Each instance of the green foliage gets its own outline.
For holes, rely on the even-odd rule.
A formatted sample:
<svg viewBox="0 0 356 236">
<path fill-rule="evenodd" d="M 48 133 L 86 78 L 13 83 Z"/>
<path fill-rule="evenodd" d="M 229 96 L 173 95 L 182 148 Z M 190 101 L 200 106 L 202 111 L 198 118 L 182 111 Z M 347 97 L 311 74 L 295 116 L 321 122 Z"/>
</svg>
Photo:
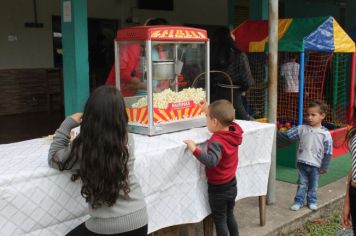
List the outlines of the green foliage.
<svg viewBox="0 0 356 236">
<path fill-rule="evenodd" d="M 331 215 L 323 216 L 323 217 L 312 221 L 308 221 L 303 227 L 295 230 L 286 234 L 279 234 L 279 236 L 335 236 L 340 229 L 339 219 L 340 215 L 340 211 L 336 211 L 329 214 Z"/>
<path fill-rule="evenodd" d="M 340 227 L 339 220 L 340 213 L 338 212 L 333 212 L 333 213 L 325 218 L 318 219 L 313 221 L 306 224 L 306 228 L 309 233 L 310 236 L 332 236 L 337 235 L 337 233 Z"/>
</svg>

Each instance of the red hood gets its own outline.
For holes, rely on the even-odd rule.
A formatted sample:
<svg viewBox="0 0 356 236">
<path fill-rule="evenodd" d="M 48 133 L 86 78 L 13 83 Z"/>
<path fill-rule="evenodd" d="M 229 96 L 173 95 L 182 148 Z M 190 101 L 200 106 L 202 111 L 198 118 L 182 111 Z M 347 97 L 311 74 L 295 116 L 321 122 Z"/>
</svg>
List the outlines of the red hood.
<svg viewBox="0 0 356 236">
<path fill-rule="evenodd" d="M 230 126 L 229 127 L 229 131 L 220 131 L 214 132 L 214 137 L 215 135 L 218 139 L 223 140 L 228 143 L 232 146 L 236 146 L 240 145 L 242 141 L 242 137 L 243 131 L 241 127 L 237 124 L 235 122 L 231 122 Z"/>
</svg>

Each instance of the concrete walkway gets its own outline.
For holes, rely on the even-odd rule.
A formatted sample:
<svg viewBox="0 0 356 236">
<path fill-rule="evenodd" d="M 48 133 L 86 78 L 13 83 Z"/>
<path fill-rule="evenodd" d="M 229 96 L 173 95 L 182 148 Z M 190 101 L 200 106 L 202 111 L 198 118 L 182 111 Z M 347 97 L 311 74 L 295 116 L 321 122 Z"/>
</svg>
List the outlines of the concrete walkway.
<svg viewBox="0 0 356 236">
<path fill-rule="evenodd" d="M 318 189 L 318 210 L 312 211 L 306 206 L 298 211 L 292 211 L 288 209 L 292 205 L 297 185 L 284 182 L 277 181 L 276 186 L 276 192 L 277 200 L 276 204 L 267 206 L 266 225 L 262 227 L 259 224 L 258 198 L 249 198 L 238 201 L 235 209 L 240 231 L 240 236 L 252 236 L 277 235 L 281 232 L 285 233 L 300 227 L 309 220 L 317 218 L 333 210 L 342 208 L 344 194 L 346 189 L 345 182 L 346 178 L 344 178 Z"/>
<path fill-rule="evenodd" d="M 341 210 L 346 187 L 345 185 L 346 177 L 319 188 L 318 193 L 318 208 L 316 211 L 312 211 L 306 206 L 298 211 L 292 211 L 288 208 L 292 205 L 297 186 L 297 185 L 279 181 L 276 182 L 276 190 L 277 202 L 273 205 L 267 205 L 266 214 L 266 226 L 259 226 L 259 218 L 258 197 L 254 197 L 243 199 L 238 201 L 235 207 L 235 215 L 238 221 L 240 236 L 273 236 L 278 235 L 281 233 L 287 233 L 302 226 L 309 220 L 318 218 L 335 210 Z M 204 236 L 202 222 L 195 225 L 195 235 L 200 236 Z M 187 236 L 194 235 L 194 233 L 188 233 L 187 227 L 182 227 L 179 236 Z M 214 236 L 216 235 L 214 228 Z"/>
<path fill-rule="evenodd" d="M 312 211 L 306 206 L 298 211 L 292 211 L 289 209 L 293 202 L 294 196 L 296 192 L 297 185 L 278 181 L 276 183 L 276 192 L 277 200 L 276 204 L 271 205 L 267 205 L 266 214 L 266 226 L 259 226 L 259 216 L 258 197 L 254 197 L 243 199 L 238 201 L 235 207 L 235 215 L 238 221 L 240 236 L 275 236 L 295 230 L 305 224 L 308 220 L 312 220 L 336 210 L 341 210 L 346 187 L 345 183 L 346 177 L 319 188 L 318 193 L 318 208 L 316 211 Z M 179 227 L 171 227 L 161 233 L 158 233 L 158 236 L 164 235 L 165 236 L 202 236 L 204 235 L 202 222 L 196 224 L 186 225 Z M 215 229 L 213 235 L 216 236 Z"/>
</svg>

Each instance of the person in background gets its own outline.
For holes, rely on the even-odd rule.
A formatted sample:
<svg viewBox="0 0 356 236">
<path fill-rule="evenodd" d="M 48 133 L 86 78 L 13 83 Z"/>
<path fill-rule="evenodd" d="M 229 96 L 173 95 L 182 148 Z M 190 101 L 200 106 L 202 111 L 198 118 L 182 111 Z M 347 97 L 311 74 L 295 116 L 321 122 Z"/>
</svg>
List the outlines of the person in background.
<svg viewBox="0 0 356 236">
<path fill-rule="evenodd" d="M 148 219 L 145 201 L 139 183 L 134 174 L 134 144 L 132 136 L 128 132 L 128 119 L 122 95 L 116 88 L 109 86 L 100 86 L 92 93 L 86 103 L 83 113 L 76 113 L 65 119 L 56 132 L 49 150 L 48 159 L 49 166 L 61 170 L 74 170 L 72 177 L 73 182 L 80 177 L 82 186 L 80 192 L 88 204 L 90 218 L 67 234 L 71 236 L 78 235 L 87 235 L 147 236 Z M 81 125 L 79 135 L 71 142 L 70 137 L 71 129 Z"/>
<path fill-rule="evenodd" d="M 298 183 L 297 191 L 294 200 L 294 204 L 289 208 L 295 212 L 304 206 L 305 195 L 307 195 L 307 201 L 308 207 L 312 210 L 317 210 L 317 193 L 319 178 L 320 174 L 325 174 L 329 167 L 332 155 L 332 138 L 328 130 L 321 124 L 326 115 L 327 109 L 327 105 L 322 101 L 316 100 L 310 102 L 308 106 L 306 120 L 308 124 L 296 126 L 282 133 L 278 132 L 277 134 L 279 139 L 287 139 L 293 141 L 299 141 L 297 155 Z"/>
<path fill-rule="evenodd" d="M 140 57 L 142 53 L 142 48 L 140 44 L 128 44 L 125 46 L 120 48 L 120 77 L 121 85 L 120 90 L 123 96 L 135 96 L 137 91 L 144 90 L 148 89 L 146 83 L 140 80 L 141 75 L 140 66 Z M 165 19 L 161 18 L 148 18 L 144 24 L 144 26 L 161 25 L 167 25 L 168 23 Z M 106 83 L 107 85 L 116 86 L 115 77 L 116 79 L 115 69 L 115 65 L 113 65 L 107 78 Z M 153 52 L 153 58 L 155 55 Z"/>
<path fill-rule="evenodd" d="M 343 208 L 341 216 L 341 223 L 343 227 L 348 228 L 352 227 L 354 235 L 356 235 L 356 126 L 353 126 L 347 134 L 346 139 L 348 143 L 350 152 L 352 157 L 352 166 L 350 171 L 347 177 L 346 184 L 346 191 L 345 195 Z"/>
<path fill-rule="evenodd" d="M 205 170 L 208 181 L 208 196 L 214 222 L 215 223 L 217 236 L 225 236 L 229 235 L 234 236 L 239 236 L 238 226 L 233 213 L 237 191 L 236 172 L 238 164 L 238 146 L 241 144 L 243 131 L 239 125 L 233 122 L 235 113 L 233 106 L 228 100 L 217 100 L 208 106 L 204 101 L 201 105 L 206 114 L 208 130 L 213 133 L 212 137 L 208 140 L 207 147 L 202 149 L 198 148 L 192 140 L 184 140 L 189 149 L 200 162 L 206 166 Z"/>
<path fill-rule="evenodd" d="M 90 73 L 95 74 L 95 86 L 92 87 L 98 87 L 105 84 L 106 78 L 109 72 L 114 61 L 114 41 L 115 33 L 114 29 L 104 28 L 97 36 L 96 40 L 92 40 L 91 45 L 89 45 Z"/>
<path fill-rule="evenodd" d="M 236 115 L 235 113 L 237 119 L 248 120 L 253 120 L 246 111 L 241 97 L 246 95 L 246 92 L 254 82 L 251 72 L 248 59 L 245 53 L 241 52 L 237 47 L 228 27 L 221 27 L 216 30 L 212 36 L 211 41 L 210 68 L 212 70 L 216 70 L 226 72 L 232 80 L 234 91 L 234 104 Z M 212 78 L 211 96 L 213 101 L 217 99 L 229 99 L 230 90 L 231 86 L 227 80 L 221 81 L 216 81 Z"/>
<path fill-rule="evenodd" d="M 290 57 L 290 60 L 282 65 L 280 74 L 283 80 L 284 88 L 284 92 L 289 93 L 298 93 L 299 91 L 299 70 L 300 66 L 297 62 L 298 54 L 294 53 L 292 53 Z"/>
</svg>

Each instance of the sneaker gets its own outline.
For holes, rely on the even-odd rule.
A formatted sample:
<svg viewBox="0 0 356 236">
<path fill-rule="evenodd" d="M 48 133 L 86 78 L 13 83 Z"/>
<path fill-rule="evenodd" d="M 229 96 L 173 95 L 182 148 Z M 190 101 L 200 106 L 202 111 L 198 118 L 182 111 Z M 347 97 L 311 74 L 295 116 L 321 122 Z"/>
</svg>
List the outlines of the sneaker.
<svg viewBox="0 0 356 236">
<path fill-rule="evenodd" d="M 293 204 L 290 208 L 290 210 L 296 211 L 300 209 L 302 207 L 298 204 Z"/>
<path fill-rule="evenodd" d="M 308 206 L 310 210 L 317 210 L 317 204 L 309 204 L 309 206 Z"/>
</svg>

